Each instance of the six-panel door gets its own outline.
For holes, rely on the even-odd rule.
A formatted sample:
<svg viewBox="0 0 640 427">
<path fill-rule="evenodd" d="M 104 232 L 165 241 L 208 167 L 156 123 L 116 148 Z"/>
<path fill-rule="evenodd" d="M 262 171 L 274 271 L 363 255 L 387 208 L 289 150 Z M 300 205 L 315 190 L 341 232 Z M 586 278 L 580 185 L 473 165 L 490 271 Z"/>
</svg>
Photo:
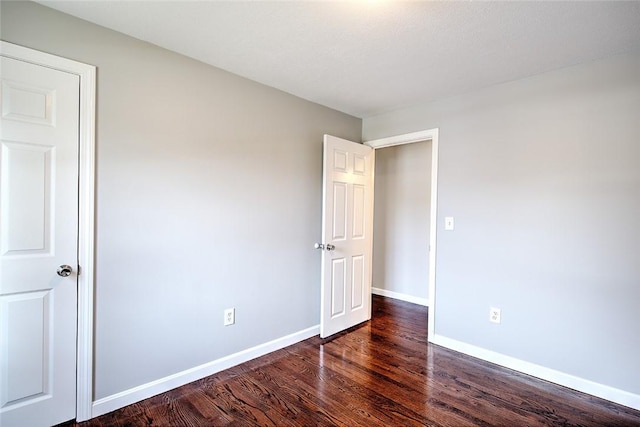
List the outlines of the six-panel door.
<svg viewBox="0 0 640 427">
<path fill-rule="evenodd" d="M 323 224 L 323 242 L 325 246 L 322 257 L 321 337 L 326 337 L 370 319 L 372 238 L 373 198 L 373 179 L 374 151 L 368 146 L 326 135 L 324 141 Z"/>
<path fill-rule="evenodd" d="M 51 425 L 75 418 L 76 382 L 77 265 L 79 76 L 13 59 L 2 57 L 0 97 L 1 128 L 0 139 L 0 423 L 3 427 Z M 60 265 L 71 265 L 74 271 L 67 278 L 56 274 Z"/>
</svg>

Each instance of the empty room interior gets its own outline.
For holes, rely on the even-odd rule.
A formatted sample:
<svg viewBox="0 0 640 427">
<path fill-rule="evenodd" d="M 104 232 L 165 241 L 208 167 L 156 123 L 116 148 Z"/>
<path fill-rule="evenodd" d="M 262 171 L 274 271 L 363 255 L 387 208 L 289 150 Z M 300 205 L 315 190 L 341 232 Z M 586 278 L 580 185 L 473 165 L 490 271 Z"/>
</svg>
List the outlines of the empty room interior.
<svg viewBox="0 0 640 427">
<path fill-rule="evenodd" d="M 60 425 L 401 425 L 640 425 L 640 1 L 615 2 L 237 1 L 0 1 L 2 128 L 0 132 L 0 423 L 3 427 Z"/>
</svg>

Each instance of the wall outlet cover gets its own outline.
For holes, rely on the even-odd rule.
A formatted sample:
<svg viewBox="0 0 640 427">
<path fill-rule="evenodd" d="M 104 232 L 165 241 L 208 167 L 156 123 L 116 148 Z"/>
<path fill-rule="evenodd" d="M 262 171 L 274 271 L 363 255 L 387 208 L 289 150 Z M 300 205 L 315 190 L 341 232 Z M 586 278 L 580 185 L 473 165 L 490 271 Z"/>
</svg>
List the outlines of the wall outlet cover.
<svg viewBox="0 0 640 427">
<path fill-rule="evenodd" d="M 224 326 L 234 325 L 235 321 L 235 309 L 233 308 L 229 308 L 224 311 Z"/>
<path fill-rule="evenodd" d="M 490 314 L 489 318 L 490 322 L 499 324 L 500 322 L 501 324 L 501 309 L 492 307 L 490 309 Z"/>
</svg>

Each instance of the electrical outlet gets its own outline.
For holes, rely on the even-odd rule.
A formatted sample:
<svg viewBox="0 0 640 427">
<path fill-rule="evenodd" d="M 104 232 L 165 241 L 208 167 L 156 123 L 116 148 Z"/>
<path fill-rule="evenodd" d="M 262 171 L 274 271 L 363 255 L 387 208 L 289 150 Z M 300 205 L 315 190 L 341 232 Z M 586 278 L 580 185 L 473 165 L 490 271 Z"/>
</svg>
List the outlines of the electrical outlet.
<svg viewBox="0 0 640 427">
<path fill-rule="evenodd" d="M 500 324 L 501 322 L 501 309 L 492 307 L 490 309 L 490 313 L 489 320 L 490 322 Z"/>
<path fill-rule="evenodd" d="M 224 311 L 224 326 L 234 325 L 235 321 L 235 309 L 233 308 L 229 308 Z"/>
</svg>

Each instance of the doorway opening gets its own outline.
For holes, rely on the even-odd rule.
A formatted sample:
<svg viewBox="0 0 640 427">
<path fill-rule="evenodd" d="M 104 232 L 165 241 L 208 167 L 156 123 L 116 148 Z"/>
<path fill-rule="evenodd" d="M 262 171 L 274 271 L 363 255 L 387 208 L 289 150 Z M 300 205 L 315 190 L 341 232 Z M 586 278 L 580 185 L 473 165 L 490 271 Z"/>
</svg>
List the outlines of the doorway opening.
<svg viewBox="0 0 640 427">
<path fill-rule="evenodd" d="M 431 146 L 430 169 L 430 185 L 428 190 L 422 190 L 428 193 L 421 195 L 429 200 L 428 237 L 429 235 L 428 268 L 428 279 L 426 285 L 428 290 L 426 304 L 429 308 L 428 313 L 428 339 L 430 342 L 434 334 L 435 328 L 436 294 L 436 267 L 435 262 L 436 258 L 437 214 L 437 187 L 438 165 L 438 139 L 439 129 L 432 129 L 388 137 L 364 142 L 364 144 L 378 150 L 383 148 L 429 141 Z"/>
<path fill-rule="evenodd" d="M 377 150 L 375 160 L 375 182 L 372 293 L 428 307 L 429 234 L 430 218 L 431 156 L 431 141 L 427 140 L 409 144 L 387 147 Z"/>
</svg>

